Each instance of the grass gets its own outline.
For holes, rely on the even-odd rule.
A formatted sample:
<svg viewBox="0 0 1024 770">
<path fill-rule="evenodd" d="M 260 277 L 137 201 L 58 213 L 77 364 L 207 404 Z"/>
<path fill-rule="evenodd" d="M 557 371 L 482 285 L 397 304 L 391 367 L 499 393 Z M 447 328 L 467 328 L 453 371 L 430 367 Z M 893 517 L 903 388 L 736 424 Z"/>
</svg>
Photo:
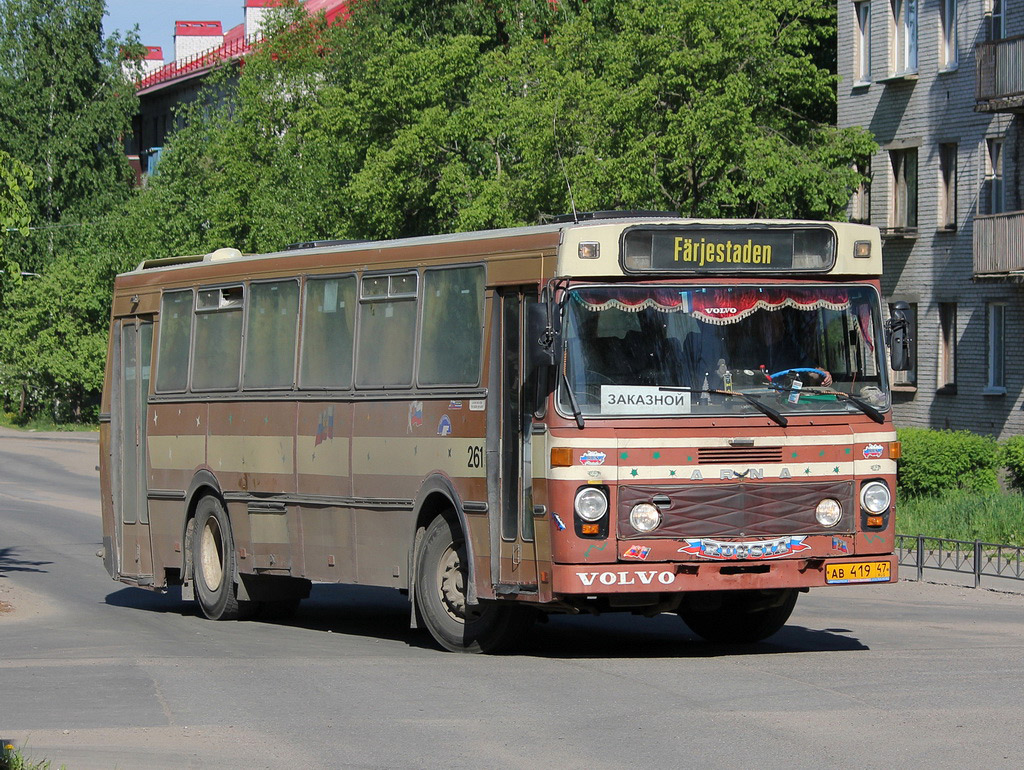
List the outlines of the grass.
<svg viewBox="0 0 1024 770">
<path fill-rule="evenodd" d="M 896 514 L 897 532 L 907 535 L 919 535 L 967 541 L 979 540 L 987 543 L 1024 546 L 1024 495 L 1000 492 L 986 493 L 957 490 L 938 496 L 899 500 Z"/>
<path fill-rule="evenodd" d="M 9 412 L 0 412 L 0 426 L 32 432 L 89 432 L 98 430 L 98 425 L 86 423 L 58 423 L 46 417 L 36 417 L 26 420 L 20 420 L 17 415 Z M 1 765 L 0 770 L 4 770 Z"/>
<path fill-rule="evenodd" d="M 0 744 L 0 770 L 50 770 L 52 764 L 48 761 L 34 762 L 26 759 L 22 753 L 11 744 L 5 741 Z"/>
</svg>

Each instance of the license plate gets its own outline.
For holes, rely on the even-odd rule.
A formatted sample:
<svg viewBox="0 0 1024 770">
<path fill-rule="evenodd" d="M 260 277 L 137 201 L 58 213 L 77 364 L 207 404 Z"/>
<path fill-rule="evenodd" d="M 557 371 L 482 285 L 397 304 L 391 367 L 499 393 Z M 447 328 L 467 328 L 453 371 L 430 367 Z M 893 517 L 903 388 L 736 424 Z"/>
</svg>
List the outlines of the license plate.
<svg viewBox="0 0 1024 770">
<path fill-rule="evenodd" d="M 881 561 L 875 562 L 867 561 L 826 565 L 826 583 L 835 584 L 889 581 L 891 572 L 889 561 Z"/>
</svg>

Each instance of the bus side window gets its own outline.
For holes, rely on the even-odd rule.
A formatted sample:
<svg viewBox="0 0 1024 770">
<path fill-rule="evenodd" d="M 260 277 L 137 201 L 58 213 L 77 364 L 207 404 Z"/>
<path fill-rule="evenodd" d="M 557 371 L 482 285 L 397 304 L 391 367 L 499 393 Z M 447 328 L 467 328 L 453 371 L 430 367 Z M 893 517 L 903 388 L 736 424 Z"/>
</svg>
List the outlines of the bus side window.
<svg viewBox="0 0 1024 770">
<path fill-rule="evenodd" d="M 461 385 L 475 386 L 479 381 L 482 357 L 484 278 L 484 271 L 482 265 L 463 268 L 426 270 L 424 274 L 423 313 L 419 342 L 420 348 L 418 382 L 422 386 Z"/>
<path fill-rule="evenodd" d="M 305 286 L 304 313 L 300 374 L 300 386 L 306 388 L 349 389 L 352 383 L 354 333 L 356 298 L 356 279 L 350 276 L 321 279 L 308 279 Z"/>
<path fill-rule="evenodd" d="M 188 383 L 188 365 L 192 331 L 193 292 L 190 290 L 165 292 L 163 296 L 160 319 L 160 332 L 157 362 L 157 376 L 156 391 L 161 392 L 180 392 L 186 390 Z"/>
<path fill-rule="evenodd" d="M 243 383 L 245 388 L 288 388 L 292 385 L 295 364 L 298 308 L 298 282 L 293 280 L 250 284 Z"/>
<path fill-rule="evenodd" d="M 362 296 L 359 311 L 359 343 L 357 355 L 356 385 L 363 388 L 388 387 L 409 387 L 412 383 L 414 346 L 417 308 L 416 295 L 416 273 L 397 275 L 364 277 Z M 381 288 L 385 279 L 389 283 L 385 294 Z"/>
<path fill-rule="evenodd" d="M 198 293 L 196 309 L 195 336 L 193 351 L 193 390 L 234 390 L 238 388 L 241 357 L 243 286 L 232 286 L 210 289 L 201 289 Z"/>
</svg>

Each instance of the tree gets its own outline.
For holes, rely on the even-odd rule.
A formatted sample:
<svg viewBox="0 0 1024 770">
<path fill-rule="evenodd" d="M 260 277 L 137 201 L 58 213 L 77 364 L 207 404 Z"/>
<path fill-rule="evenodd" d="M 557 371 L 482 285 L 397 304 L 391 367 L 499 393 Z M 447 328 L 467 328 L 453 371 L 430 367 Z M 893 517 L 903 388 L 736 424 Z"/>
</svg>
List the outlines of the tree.
<svg viewBox="0 0 1024 770">
<path fill-rule="evenodd" d="M 131 190 L 131 175 L 121 140 L 130 130 L 132 116 L 137 112 L 138 100 L 123 68 L 123 47 L 119 39 L 102 39 L 101 24 L 105 6 L 104 0 L 6 0 L 0 4 L 0 148 L 32 169 L 36 184 L 27 199 L 30 213 L 42 236 L 27 240 L 18 251 L 19 262 L 27 269 L 38 270 L 71 239 L 65 232 L 83 221 L 90 221 L 126 200 Z"/>
<path fill-rule="evenodd" d="M 0 272 L 0 287 L 20 280 L 20 266 L 7 258 L 5 246 L 8 238 L 19 232 L 21 236 L 27 235 L 30 218 L 29 210 L 25 198 L 32 186 L 32 174 L 29 168 L 0 149 Z"/>
</svg>

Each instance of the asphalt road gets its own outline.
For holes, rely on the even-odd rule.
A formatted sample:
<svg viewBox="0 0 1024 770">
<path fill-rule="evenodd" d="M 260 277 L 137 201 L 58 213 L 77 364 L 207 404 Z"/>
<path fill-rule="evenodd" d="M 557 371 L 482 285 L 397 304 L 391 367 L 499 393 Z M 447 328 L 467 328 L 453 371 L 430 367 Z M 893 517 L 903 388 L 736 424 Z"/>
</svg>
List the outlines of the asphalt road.
<svg viewBox="0 0 1024 770">
<path fill-rule="evenodd" d="M 788 627 L 762 644 L 730 649 L 698 641 L 676 617 L 557 618 L 536 627 L 520 654 L 503 657 L 465 656 L 437 651 L 424 632 L 408 630 L 408 604 L 395 591 L 319 586 L 293 622 L 206 622 L 175 594 L 161 595 L 113 583 L 94 554 L 100 543 L 95 442 L 16 437 L 0 430 L 0 599 L 15 609 L 0 613 L 0 738 L 12 741 L 32 757 L 80 768 L 397 768 L 840 767 L 1017 768 L 1024 764 L 1024 596 L 930 584 L 836 587 L 803 594 Z"/>
</svg>

